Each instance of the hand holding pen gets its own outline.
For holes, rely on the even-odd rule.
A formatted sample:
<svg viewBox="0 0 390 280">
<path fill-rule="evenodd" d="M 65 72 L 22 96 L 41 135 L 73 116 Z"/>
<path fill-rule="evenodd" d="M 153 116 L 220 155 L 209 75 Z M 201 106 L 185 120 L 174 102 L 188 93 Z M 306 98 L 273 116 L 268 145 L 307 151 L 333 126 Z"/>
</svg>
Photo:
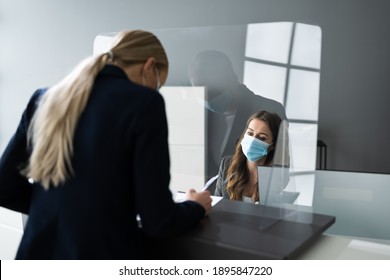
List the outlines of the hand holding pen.
<svg viewBox="0 0 390 280">
<path fill-rule="evenodd" d="M 206 190 L 204 191 L 198 192 L 197 193 L 195 189 L 188 189 L 190 190 L 186 191 L 186 200 L 189 200 L 194 201 L 200 204 L 205 210 L 205 216 L 209 214 L 212 208 L 212 200 L 210 194 L 210 192 Z"/>
</svg>

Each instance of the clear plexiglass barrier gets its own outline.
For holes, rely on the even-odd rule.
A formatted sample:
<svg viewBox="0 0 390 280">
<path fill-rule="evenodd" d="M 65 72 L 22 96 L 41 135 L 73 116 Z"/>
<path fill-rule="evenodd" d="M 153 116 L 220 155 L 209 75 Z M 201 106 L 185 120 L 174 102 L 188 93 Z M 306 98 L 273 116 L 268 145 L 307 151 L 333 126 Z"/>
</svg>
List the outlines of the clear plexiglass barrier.
<svg viewBox="0 0 390 280">
<path fill-rule="evenodd" d="M 201 190 L 206 182 L 218 174 L 222 159 L 233 155 L 246 126 L 249 116 L 256 112 L 265 111 L 277 114 L 281 120 L 278 135 L 273 144 L 275 148 L 273 162 L 268 167 L 258 166 L 258 184 L 260 204 L 279 207 L 281 216 L 285 214 L 284 209 L 297 209 L 336 216 L 336 223 L 329 229 L 329 233 L 380 239 L 390 239 L 390 225 L 386 216 L 390 213 L 390 205 L 384 200 L 390 196 L 390 175 L 322 170 L 316 170 L 318 115 L 320 87 L 322 32 L 320 27 L 312 24 L 289 22 L 267 22 L 240 25 L 179 28 L 151 30 L 160 39 L 166 50 L 170 63 L 168 81 L 160 91 L 166 104 L 171 162 L 171 189 L 173 193 L 191 188 Z M 108 51 L 116 32 L 97 36 L 94 43 L 94 54 Z"/>
<path fill-rule="evenodd" d="M 264 110 L 278 114 L 281 119 L 289 122 L 291 147 L 290 153 L 298 156 L 294 156 L 294 166 L 304 171 L 315 169 L 316 155 L 321 47 L 322 34 L 319 26 L 292 22 L 269 22 L 226 26 L 214 26 L 152 30 L 161 41 L 165 48 L 170 62 L 169 75 L 165 87 L 160 90 L 165 97 L 168 114 L 170 133 L 171 157 L 172 191 L 185 190 L 191 187 L 201 189 L 204 183 L 216 175 L 222 158 L 233 154 L 237 141 L 245 128 L 247 119 L 251 114 Z M 94 44 L 94 54 L 108 51 L 116 33 L 97 35 Z M 204 88 L 204 93 L 192 88 Z M 176 132 L 179 123 L 180 129 L 189 128 Z"/>
</svg>

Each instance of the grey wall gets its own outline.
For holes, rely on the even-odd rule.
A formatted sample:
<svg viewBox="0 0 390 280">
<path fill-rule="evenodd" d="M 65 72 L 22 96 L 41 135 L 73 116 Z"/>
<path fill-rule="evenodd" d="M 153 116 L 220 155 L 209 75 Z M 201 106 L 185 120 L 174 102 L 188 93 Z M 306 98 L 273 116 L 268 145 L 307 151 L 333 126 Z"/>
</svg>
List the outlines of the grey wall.
<svg viewBox="0 0 390 280">
<path fill-rule="evenodd" d="M 388 15 L 390 8 L 390 1 L 384 0 L 199 0 L 148 0 L 140 1 L 118 0 L 105 1 L 99 0 L 76 0 L 60 1 L 40 0 L 30 1 L 16 0 L 10 1 L 0 0 L 0 151 L 2 151 L 18 123 L 21 113 L 30 95 L 37 87 L 50 85 L 56 82 L 72 68 L 79 60 L 92 53 L 92 46 L 95 36 L 102 33 L 131 28 L 154 29 L 217 25 L 225 25 L 272 21 L 294 21 L 316 24 L 322 28 L 323 36 L 321 75 L 319 125 L 319 138 L 328 144 L 328 168 L 335 169 L 390 173 L 390 163 L 387 159 L 390 149 L 385 145 L 390 142 L 390 135 L 387 131 L 387 123 L 390 114 L 387 109 L 390 99 L 390 87 L 387 76 L 389 72 L 390 58 L 390 19 Z"/>
</svg>

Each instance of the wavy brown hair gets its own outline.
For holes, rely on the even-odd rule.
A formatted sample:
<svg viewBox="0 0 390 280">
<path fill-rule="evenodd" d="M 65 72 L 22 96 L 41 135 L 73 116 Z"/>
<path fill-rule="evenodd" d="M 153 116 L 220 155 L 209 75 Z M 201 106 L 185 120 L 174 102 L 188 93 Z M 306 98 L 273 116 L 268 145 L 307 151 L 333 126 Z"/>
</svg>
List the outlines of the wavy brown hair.
<svg viewBox="0 0 390 280">
<path fill-rule="evenodd" d="M 249 181 L 249 171 L 247 165 L 247 159 L 242 150 L 241 146 L 241 142 L 251 121 L 254 119 L 262 120 L 267 124 L 272 134 L 273 144 L 274 146 L 277 139 L 281 122 L 281 118 L 275 113 L 271 113 L 266 111 L 260 111 L 250 116 L 247 121 L 246 126 L 239 140 L 236 145 L 234 154 L 229 168 L 227 172 L 227 184 L 226 188 L 230 199 L 235 200 L 241 200 L 244 189 L 245 184 Z M 265 165 L 271 165 L 273 160 L 274 154 L 274 148 L 266 155 Z M 258 190 L 255 197 L 255 201 L 259 201 L 259 195 Z"/>
<path fill-rule="evenodd" d="M 79 64 L 71 73 L 58 83 L 47 90 L 42 99 L 32 119 L 28 132 L 28 139 L 32 146 L 32 153 L 26 167 L 21 173 L 41 184 L 47 189 L 51 186 L 57 186 L 64 182 L 74 173 L 71 162 L 73 150 L 73 135 L 80 116 L 86 106 L 96 77 L 106 64 L 113 62 L 122 67 L 128 66 L 133 64 L 146 62 L 148 58 L 152 57 L 156 58 L 156 67 L 163 69 L 168 69 L 168 59 L 162 44 L 152 33 L 140 30 L 133 30 L 118 33 L 109 52 L 89 57 Z"/>
</svg>

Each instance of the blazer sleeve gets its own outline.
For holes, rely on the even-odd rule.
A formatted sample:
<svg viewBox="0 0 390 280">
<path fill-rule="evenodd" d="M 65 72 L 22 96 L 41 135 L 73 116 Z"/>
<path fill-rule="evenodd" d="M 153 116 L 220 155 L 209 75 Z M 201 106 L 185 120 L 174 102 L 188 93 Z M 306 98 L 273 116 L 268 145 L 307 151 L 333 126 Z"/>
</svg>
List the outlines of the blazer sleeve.
<svg viewBox="0 0 390 280">
<path fill-rule="evenodd" d="M 30 154 L 28 150 L 27 141 L 27 131 L 33 114 L 36 108 L 38 100 L 41 95 L 43 90 L 39 90 L 34 93 L 27 106 L 23 114 L 20 122 L 15 133 L 10 140 L 0 160 L 0 206 L 19 212 L 28 214 L 30 206 L 32 191 L 32 187 L 27 178 L 20 174 L 21 169 L 26 166 Z"/>
<path fill-rule="evenodd" d="M 182 232 L 194 226 L 204 216 L 205 212 L 204 208 L 198 203 L 191 201 L 187 201 L 180 203 L 175 203 L 172 198 L 172 194 L 169 189 L 170 175 L 169 169 L 170 163 L 168 145 L 168 132 L 164 100 L 160 94 L 151 94 L 151 98 L 144 108 L 141 108 L 137 124 L 136 132 L 133 141 L 135 143 L 133 165 L 135 169 L 134 173 L 135 198 L 137 211 L 141 218 L 143 230 L 148 235 L 156 237 L 162 237 Z"/>
</svg>

